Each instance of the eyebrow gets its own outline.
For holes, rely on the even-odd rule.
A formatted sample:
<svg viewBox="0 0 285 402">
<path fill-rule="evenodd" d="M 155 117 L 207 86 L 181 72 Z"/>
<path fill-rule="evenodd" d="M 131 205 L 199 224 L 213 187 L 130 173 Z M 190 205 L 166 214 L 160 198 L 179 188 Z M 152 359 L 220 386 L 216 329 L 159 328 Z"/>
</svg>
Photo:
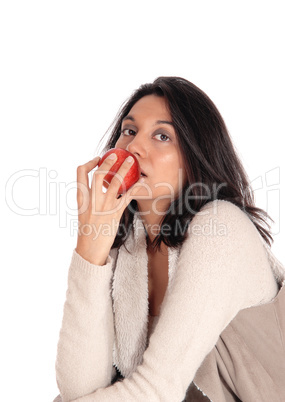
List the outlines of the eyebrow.
<svg viewBox="0 0 285 402">
<path fill-rule="evenodd" d="M 163 120 L 157 120 L 155 123 L 155 125 L 163 124 L 167 124 L 173 126 L 174 126 L 172 122 L 171 121 Z M 135 118 L 133 116 L 129 115 L 128 115 L 123 118 L 122 122 L 126 120 L 130 120 L 134 122 L 135 122 Z"/>
</svg>

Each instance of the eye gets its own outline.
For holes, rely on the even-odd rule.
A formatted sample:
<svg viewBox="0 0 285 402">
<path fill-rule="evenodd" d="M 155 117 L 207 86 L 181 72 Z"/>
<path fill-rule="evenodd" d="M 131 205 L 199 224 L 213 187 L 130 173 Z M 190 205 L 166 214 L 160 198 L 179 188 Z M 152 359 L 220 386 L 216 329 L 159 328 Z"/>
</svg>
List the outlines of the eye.
<svg viewBox="0 0 285 402">
<path fill-rule="evenodd" d="M 170 140 L 170 136 L 169 138 L 166 134 L 156 134 L 155 137 L 158 136 L 162 137 L 161 138 L 161 142 L 168 142 Z"/>
<path fill-rule="evenodd" d="M 137 133 L 133 130 L 128 128 L 123 129 L 121 130 L 121 134 L 124 135 L 128 136 L 130 135 L 134 135 Z"/>
</svg>

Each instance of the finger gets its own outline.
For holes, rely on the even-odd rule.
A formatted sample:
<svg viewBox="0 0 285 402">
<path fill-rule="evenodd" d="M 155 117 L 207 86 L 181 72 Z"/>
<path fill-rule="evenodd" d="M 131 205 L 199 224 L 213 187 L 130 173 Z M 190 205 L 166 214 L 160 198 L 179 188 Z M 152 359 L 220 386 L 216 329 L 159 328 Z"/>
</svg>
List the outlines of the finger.
<svg viewBox="0 0 285 402">
<path fill-rule="evenodd" d="M 134 162 L 134 161 L 133 157 L 128 156 L 130 157 L 126 158 L 120 167 L 117 173 L 114 175 L 108 188 L 108 193 L 113 196 L 118 194 L 119 189 L 123 182 L 123 186 L 124 188 L 124 184 L 123 181 Z M 123 187 L 123 191 L 125 190 Z"/>
<path fill-rule="evenodd" d="M 88 173 L 98 165 L 100 158 L 98 155 L 97 157 L 96 157 L 85 164 L 78 166 L 77 171 L 77 182 L 79 182 L 87 186 L 88 186 Z"/>
<path fill-rule="evenodd" d="M 128 205 L 140 192 L 141 194 L 141 198 L 144 199 L 149 199 L 151 196 L 151 190 L 148 185 L 144 182 L 144 178 L 140 178 L 127 192 L 123 194 L 121 198 Z M 140 190 L 144 189 L 143 190 L 143 191 Z"/>
<path fill-rule="evenodd" d="M 89 191 L 88 174 L 90 171 L 96 167 L 100 159 L 100 157 L 95 157 L 94 159 L 90 161 L 83 165 L 78 166 L 77 171 L 77 201 L 79 209 L 81 209 L 81 208 L 84 203 L 85 198 L 86 200 L 86 195 L 89 195 Z"/>
<path fill-rule="evenodd" d="M 112 175 L 112 171 L 111 173 L 110 170 L 117 162 L 117 154 L 113 153 L 107 157 L 94 173 L 92 181 L 92 187 L 96 186 L 96 191 L 100 189 L 101 191 L 102 189 L 104 179 L 108 174 Z"/>
</svg>

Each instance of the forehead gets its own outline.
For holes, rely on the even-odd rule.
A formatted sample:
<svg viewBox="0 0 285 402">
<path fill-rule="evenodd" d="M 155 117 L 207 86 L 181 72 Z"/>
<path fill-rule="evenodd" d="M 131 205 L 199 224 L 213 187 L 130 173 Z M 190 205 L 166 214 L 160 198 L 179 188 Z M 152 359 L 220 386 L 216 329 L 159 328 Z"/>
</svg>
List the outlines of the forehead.
<svg viewBox="0 0 285 402">
<path fill-rule="evenodd" d="M 130 110 L 129 115 L 132 115 L 135 119 L 140 117 L 145 118 L 151 118 L 163 120 L 171 120 L 171 116 L 167 106 L 167 103 L 164 97 L 160 97 L 155 95 L 148 95 L 143 97 L 138 101 L 135 104 Z"/>
</svg>

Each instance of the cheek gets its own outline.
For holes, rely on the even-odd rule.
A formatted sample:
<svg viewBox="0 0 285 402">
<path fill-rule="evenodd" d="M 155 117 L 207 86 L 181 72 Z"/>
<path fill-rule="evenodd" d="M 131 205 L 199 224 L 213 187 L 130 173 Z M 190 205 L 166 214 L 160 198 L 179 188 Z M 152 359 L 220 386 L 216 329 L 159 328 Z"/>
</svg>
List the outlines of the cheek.
<svg viewBox="0 0 285 402">
<path fill-rule="evenodd" d="M 161 167 L 165 166 L 164 167 L 168 173 L 170 173 L 171 176 L 175 176 L 175 171 L 176 173 L 179 169 L 183 169 L 184 167 L 181 157 L 175 152 L 176 153 L 170 152 L 167 154 L 162 155 L 160 159 Z"/>
<path fill-rule="evenodd" d="M 170 168 L 168 171 L 169 176 L 168 174 L 169 179 L 173 184 L 176 188 L 177 185 L 179 187 L 184 186 L 187 180 L 187 176 L 185 168 L 183 162 L 182 158 L 180 156 L 176 155 L 169 163 Z"/>
</svg>

